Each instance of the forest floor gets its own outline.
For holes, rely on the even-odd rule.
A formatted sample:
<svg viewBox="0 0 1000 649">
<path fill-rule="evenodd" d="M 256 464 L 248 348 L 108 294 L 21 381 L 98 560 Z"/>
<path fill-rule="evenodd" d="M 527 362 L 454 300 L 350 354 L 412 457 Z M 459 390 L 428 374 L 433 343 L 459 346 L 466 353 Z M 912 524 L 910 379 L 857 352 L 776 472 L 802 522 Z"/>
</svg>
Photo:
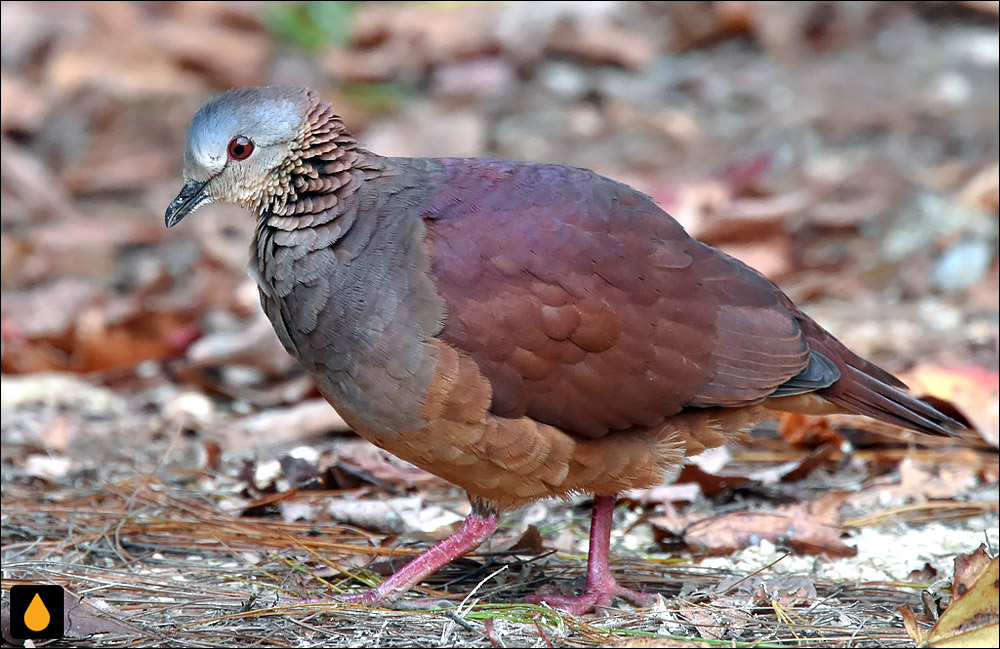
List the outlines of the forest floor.
<svg viewBox="0 0 1000 649">
<path fill-rule="evenodd" d="M 72 3 L 4 2 L 2 6 L 2 135 L 0 480 L 4 643 L 23 644 L 9 635 L 10 586 L 43 583 L 66 588 L 66 638 L 52 646 L 660 646 L 913 646 L 904 610 L 926 631 L 949 604 L 956 557 L 998 548 L 998 214 L 1000 61 L 996 2 L 926 3 Z M 335 593 L 360 589 L 454 529 L 470 508 L 459 490 L 374 448 L 352 434 L 276 341 L 244 269 L 253 220 L 239 210 L 216 205 L 167 233 L 161 215 L 177 191 L 187 122 L 209 94 L 234 85 L 309 84 L 331 100 L 365 146 L 385 155 L 483 156 L 563 163 L 589 168 L 647 192 L 696 236 L 759 268 L 843 342 L 966 418 L 975 430 L 962 440 L 929 440 L 860 419 L 787 417 L 756 430 L 753 443 L 702 455 L 671 484 L 625 495 L 616 512 L 612 566 L 623 584 L 663 595 L 649 608 L 619 602 L 604 615 L 574 617 L 520 601 L 537 590 L 572 591 L 585 575 L 589 503 L 585 497 L 537 503 L 503 519 L 500 531 L 479 551 L 442 569 L 413 595 L 433 600 L 425 609 L 394 610 L 337 603 Z"/>
</svg>

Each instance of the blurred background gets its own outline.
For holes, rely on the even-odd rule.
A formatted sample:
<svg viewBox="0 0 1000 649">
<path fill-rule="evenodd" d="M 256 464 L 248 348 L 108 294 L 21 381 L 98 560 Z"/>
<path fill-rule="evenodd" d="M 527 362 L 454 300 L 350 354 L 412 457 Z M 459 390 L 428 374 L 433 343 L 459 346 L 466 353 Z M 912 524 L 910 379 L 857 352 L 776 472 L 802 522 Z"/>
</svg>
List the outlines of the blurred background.
<svg viewBox="0 0 1000 649">
<path fill-rule="evenodd" d="M 364 146 L 387 156 L 478 156 L 560 163 L 589 168 L 649 193 L 694 235 L 757 267 L 852 348 L 927 391 L 952 401 L 991 445 L 997 445 L 998 293 L 998 160 L 1000 156 L 1000 50 L 997 2 L 3 2 L 0 6 L 0 174 L 2 437 L 5 566 L 103 536 L 112 509 L 133 521 L 136 510 L 162 506 L 162 484 L 200 486 L 211 504 L 194 510 L 185 491 L 170 521 L 197 513 L 197 524 L 227 511 L 292 521 L 344 521 L 381 532 L 432 530 L 461 518 L 463 496 L 448 490 L 451 514 L 417 505 L 399 526 L 376 507 L 364 519 L 335 499 L 308 510 L 296 496 L 276 505 L 267 499 L 295 484 L 347 491 L 374 484 L 377 494 L 422 493 L 436 479 L 393 464 L 368 445 L 328 435 L 345 427 L 281 347 L 260 311 L 255 287 L 245 272 L 253 219 L 239 209 L 212 205 L 167 232 L 163 212 L 178 190 L 188 121 L 211 94 L 239 85 L 310 85 L 331 101 Z M 906 473 L 892 498 L 982 500 L 982 509 L 967 509 L 970 544 L 996 528 L 996 453 L 938 455 L 933 462 L 960 461 L 966 473 Z M 856 456 L 850 468 L 827 424 L 799 424 L 808 444 L 833 444 L 797 476 L 825 462 L 854 482 L 894 470 L 901 454 Z M 67 555 L 66 564 L 121 564 L 117 546 Z M 193 524 L 186 532 L 135 530 L 162 548 L 207 531 Z M 901 547 L 896 532 L 872 542 L 865 559 Z M 139 474 L 162 481 L 152 492 L 118 488 Z M 574 548 L 564 526 L 545 532 L 556 547 Z M 264 542 L 243 534 L 218 551 L 227 562 L 232 547 Z M 18 573 L 34 579 L 48 568 L 26 562 Z M 40 496 L 77 508 L 39 510 Z M 692 507 L 714 513 L 725 495 Z M 917 535 L 943 552 L 939 532 Z M 269 546 L 283 553 L 291 544 L 284 536 Z M 706 495 L 725 488 L 701 480 Z M 213 583 L 206 601 L 219 600 Z M 245 593 L 234 587 L 233 607 Z"/>
<path fill-rule="evenodd" d="M 483 156 L 578 165 L 630 184 L 654 197 L 694 235 L 758 267 L 854 349 L 898 373 L 922 365 L 983 370 L 994 396 L 998 338 L 998 3 L 735 2 L 334 2 L 4 2 L 2 6 L 2 370 L 6 376 L 51 371 L 75 373 L 124 394 L 141 394 L 147 409 L 170 412 L 171 400 L 192 390 L 213 399 L 177 407 L 187 417 L 218 410 L 238 417 L 302 400 L 312 390 L 261 317 L 255 289 L 245 270 L 252 218 L 238 209 L 215 205 L 168 232 L 163 226 L 163 211 L 178 189 L 186 124 L 209 95 L 234 86 L 278 83 L 311 86 L 330 100 L 365 146 L 384 155 Z"/>
</svg>

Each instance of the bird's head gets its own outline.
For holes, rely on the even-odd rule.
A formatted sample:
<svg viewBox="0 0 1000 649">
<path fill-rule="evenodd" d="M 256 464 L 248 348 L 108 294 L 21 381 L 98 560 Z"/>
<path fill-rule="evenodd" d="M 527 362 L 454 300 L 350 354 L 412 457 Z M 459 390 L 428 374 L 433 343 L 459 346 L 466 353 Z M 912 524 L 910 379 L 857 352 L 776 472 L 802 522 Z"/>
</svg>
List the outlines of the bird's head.
<svg viewBox="0 0 1000 649">
<path fill-rule="evenodd" d="M 303 137 L 319 103 L 314 92 L 303 88 L 269 86 L 235 89 L 213 97 L 197 112 L 189 128 L 184 156 L 184 186 L 166 210 L 165 223 L 170 228 L 201 206 L 215 202 L 233 202 L 256 212 L 263 210 L 267 196 L 274 195 L 287 180 L 290 170 L 303 143 Z"/>
</svg>

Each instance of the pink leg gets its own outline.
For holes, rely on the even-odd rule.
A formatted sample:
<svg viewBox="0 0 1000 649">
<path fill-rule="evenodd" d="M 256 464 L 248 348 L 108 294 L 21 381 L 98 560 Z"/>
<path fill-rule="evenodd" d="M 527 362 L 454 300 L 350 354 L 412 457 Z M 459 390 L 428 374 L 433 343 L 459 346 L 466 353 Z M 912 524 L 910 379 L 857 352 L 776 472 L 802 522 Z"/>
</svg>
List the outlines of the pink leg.
<svg viewBox="0 0 1000 649">
<path fill-rule="evenodd" d="M 374 604 L 393 600 L 448 563 L 481 545 L 495 530 L 498 524 L 497 512 L 474 505 L 473 511 L 454 533 L 415 558 L 377 586 L 361 593 L 337 596 L 342 601 L 367 604 Z"/>
<path fill-rule="evenodd" d="M 617 498 L 613 496 L 597 496 L 594 501 L 590 537 L 590 547 L 588 561 L 587 585 L 584 593 L 577 597 L 571 597 L 544 595 L 527 596 L 526 601 L 533 603 L 546 602 L 554 607 L 577 615 L 587 613 L 594 609 L 610 606 L 615 597 L 619 596 L 640 605 L 645 605 L 653 602 L 653 595 L 625 588 L 619 585 L 612 575 L 609 564 L 610 538 L 613 510 Z"/>
</svg>

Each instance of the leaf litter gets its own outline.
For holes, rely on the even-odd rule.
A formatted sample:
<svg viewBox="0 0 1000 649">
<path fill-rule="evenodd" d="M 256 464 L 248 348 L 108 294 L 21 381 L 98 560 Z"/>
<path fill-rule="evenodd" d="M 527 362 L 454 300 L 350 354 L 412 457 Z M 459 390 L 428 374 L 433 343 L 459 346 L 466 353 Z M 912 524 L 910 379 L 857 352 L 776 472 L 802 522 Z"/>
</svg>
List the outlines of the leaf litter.
<svg viewBox="0 0 1000 649">
<path fill-rule="evenodd" d="M 706 642 L 782 646 L 904 646 L 975 636 L 993 594 L 969 568 L 947 589 L 951 562 L 985 542 L 992 557 L 997 549 L 997 69 L 996 2 L 931 5 L 802 3 L 791 10 L 755 3 L 445 3 L 310 5 L 267 15 L 256 3 L 10 3 L 3 3 L 2 199 L 1 412 L 3 586 L 40 581 L 65 585 L 78 621 L 70 636 L 94 645 L 583 646 L 704 646 Z M 928 440 L 858 419 L 788 417 L 757 432 L 754 444 L 700 457 L 674 483 L 627 495 L 615 518 L 613 566 L 623 582 L 664 596 L 648 609 L 615 608 L 606 616 L 576 618 L 518 601 L 539 587 L 579 588 L 585 571 L 587 501 L 541 502 L 510 516 L 487 546 L 435 574 L 417 595 L 455 605 L 426 611 L 373 609 L 334 603 L 330 595 L 374 581 L 452 529 L 469 505 L 454 488 L 353 437 L 271 335 L 244 267 L 251 222 L 238 210 L 219 208 L 184 232 L 163 231 L 161 210 L 173 195 L 186 122 L 209 91 L 272 80 L 320 88 L 373 149 L 407 155 L 486 155 L 577 164 L 632 184 L 657 199 L 695 234 L 762 269 L 843 341 L 976 425 L 966 441 Z M 336 29 L 335 42 L 294 42 L 304 16 Z"/>
</svg>

